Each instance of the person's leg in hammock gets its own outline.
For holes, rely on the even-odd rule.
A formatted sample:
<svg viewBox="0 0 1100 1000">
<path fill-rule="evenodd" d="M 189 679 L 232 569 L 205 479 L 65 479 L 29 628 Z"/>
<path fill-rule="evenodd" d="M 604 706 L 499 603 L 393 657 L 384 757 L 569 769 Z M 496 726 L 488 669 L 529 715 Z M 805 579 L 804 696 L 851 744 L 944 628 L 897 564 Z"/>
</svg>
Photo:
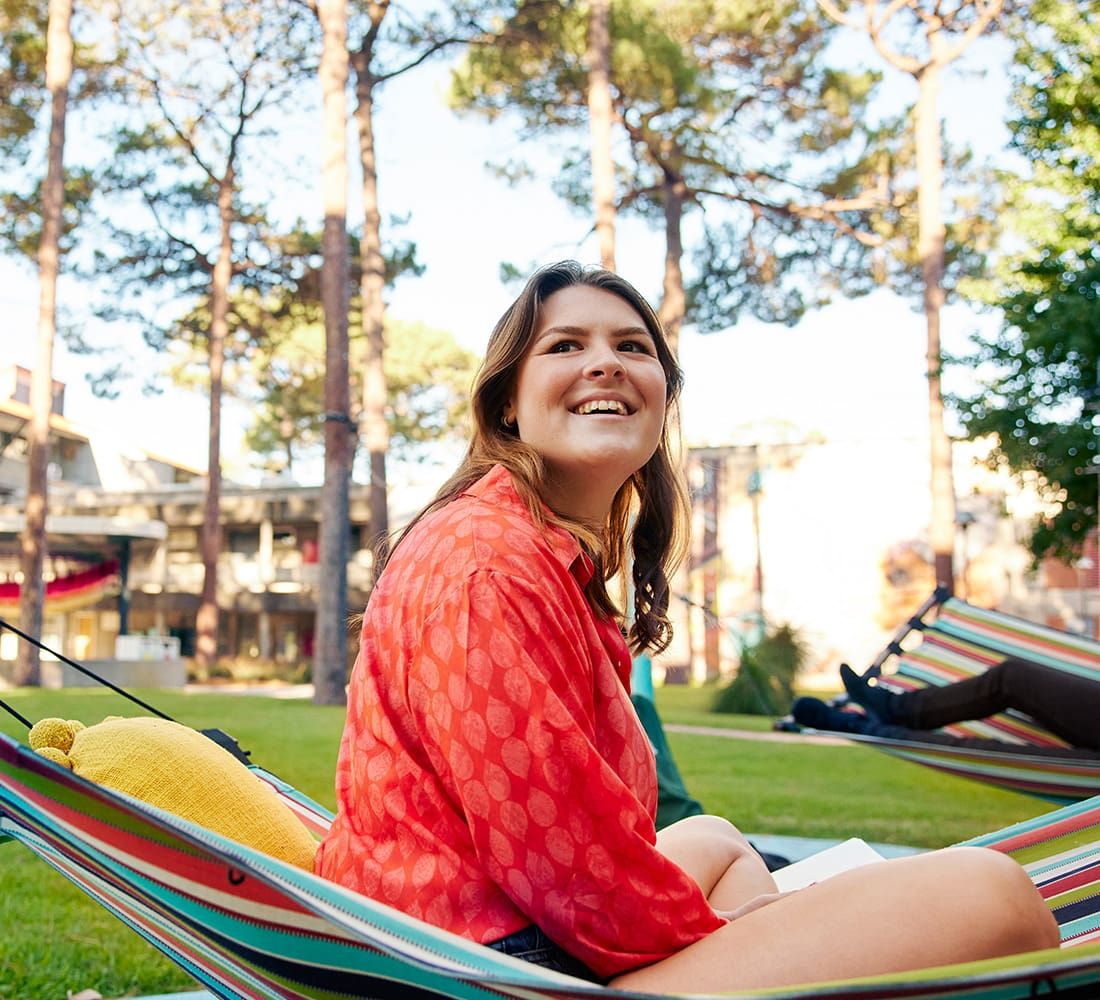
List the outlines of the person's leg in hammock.
<svg viewBox="0 0 1100 1000">
<path fill-rule="evenodd" d="M 1010 657 L 975 677 L 942 686 L 932 686 L 911 692 L 897 693 L 871 684 L 845 664 L 841 666 L 841 676 L 849 697 L 873 715 L 880 723 L 920 730 L 936 729 L 952 723 L 984 718 L 1011 708 L 1024 712 L 1073 746 L 1100 751 L 1100 682 L 1016 657 Z"/>
<path fill-rule="evenodd" d="M 792 706 L 791 715 L 799 725 L 814 729 L 897 742 L 936 745 L 959 749 L 1050 758 L 1059 761 L 1070 759 L 1092 762 L 1100 759 L 1100 751 L 1078 746 L 1043 746 L 975 736 L 958 736 L 938 730 L 924 730 L 882 722 L 872 713 L 858 713 L 833 706 L 813 697 L 799 697 Z"/>
<path fill-rule="evenodd" d="M 1058 927 L 1022 868 L 1011 858 L 983 848 L 962 847 L 877 863 L 854 869 L 778 898 L 731 922 L 670 957 L 611 979 L 613 987 L 649 992 L 717 992 L 876 975 L 1058 946 Z"/>
<path fill-rule="evenodd" d="M 765 859 L 736 827 L 723 818 L 711 815 L 698 815 L 685 818 L 658 831 L 656 845 L 658 850 L 694 878 L 713 909 L 732 912 L 755 897 L 776 893 L 776 885 Z"/>
</svg>

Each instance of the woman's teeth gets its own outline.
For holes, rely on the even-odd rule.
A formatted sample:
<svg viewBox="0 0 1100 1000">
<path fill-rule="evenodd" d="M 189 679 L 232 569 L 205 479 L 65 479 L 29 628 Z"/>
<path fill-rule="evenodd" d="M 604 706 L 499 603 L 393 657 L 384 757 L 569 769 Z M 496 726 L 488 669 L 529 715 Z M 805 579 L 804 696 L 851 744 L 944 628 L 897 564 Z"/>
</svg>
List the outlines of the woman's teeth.
<svg viewBox="0 0 1100 1000">
<path fill-rule="evenodd" d="M 584 403 L 577 407 L 575 412 L 580 415 L 584 415 L 594 413 L 613 413 L 621 415 L 628 415 L 627 407 L 621 402 L 609 400 L 598 400 Z"/>
</svg>

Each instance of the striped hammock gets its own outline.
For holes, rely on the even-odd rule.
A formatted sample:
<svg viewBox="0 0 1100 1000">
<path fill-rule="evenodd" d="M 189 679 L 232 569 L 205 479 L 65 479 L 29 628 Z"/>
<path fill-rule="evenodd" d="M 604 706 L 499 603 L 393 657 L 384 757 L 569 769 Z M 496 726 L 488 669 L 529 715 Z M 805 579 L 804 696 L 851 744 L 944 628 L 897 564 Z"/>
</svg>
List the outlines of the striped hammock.
<svg viewBox="0 0 1100 1000">
<path fill-rule="evenodd" d="M 49 615 L 62 614 L 94 604 L 107 594 L 117 590 L 119 565 L 118 560 L 107 560 L 87 569 L 48 581 L 45 585 L 44 612 Z M 0 615 L 19 615 L 21 584 L 12 582 L 0 583 Z"/>
<path fill-rule="evenodd" d="M 383 1000 L 508 997 L 523 1000 L 592 996 L 644 997 L 579 981 L 459 938 L 134 799 L 89 782 L 0 733 L 0 834 L 25 845 L 171 958 L 219 998 L 374 997 Z M 743 997 L 834 998 L 968 998 L 972 1000 L 1005 1000 L 1051 994 L 1100 997 L 1100 801 L 1098 797 L 970 842 L 1007 851 L 1025 866 L 1061 924 L 1063 949 L 869 979 L 736 994 Z M 331 814 L 274 777 L 253 766 L 315 832 L 326 830 Z"/>
<path fill-rule="evenodd" d="M 878 676 L 881 665 L 889 658 L 895 659 L 894 672 L 879 677 L 884 686 L 900 692 L 932 685 L 939 686 L 972 677 L 1012 655 L 1100 681 L 1100 642 L 1024 620 L 1001 612 L 982 609 L 937 591 L 875 662 L 865 676 Z M 1100 795 L 1100 758 L 1071 752 L 1065 742 L 1024 714 L 1012 711 L 984 719 L 955 724 L 936 731 L 951 736 L 995 740 L 1004 745 L 976 749 L 939 743 L 890 739 L 860 734 L 843 735 L 901 758 L 949 773 L 1037 796 L 1061 804 Z M 920 631 L 921 641 L 914 649 L 904 649 L 901 642 L 914 631 Z M 940 609 L 935 621 L 925 623 L 922 618 L 938 604 Z M 1039 753 L 1029 753 L 1029 748 L 1043 748 Z"/>
</svg>

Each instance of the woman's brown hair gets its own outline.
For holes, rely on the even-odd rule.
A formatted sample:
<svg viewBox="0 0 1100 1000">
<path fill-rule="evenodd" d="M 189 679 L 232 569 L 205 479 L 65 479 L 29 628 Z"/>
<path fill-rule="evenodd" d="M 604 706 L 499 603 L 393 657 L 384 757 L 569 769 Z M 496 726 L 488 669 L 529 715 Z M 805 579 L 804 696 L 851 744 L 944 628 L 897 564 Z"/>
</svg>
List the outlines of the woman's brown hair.
<svg viewBox="0 0 1100 1000">
<path fill-rule="evenodd" d="M 508 468 L 520 495 L 537 524 L 553 523 L 572 533 L 597 566 L 585 594 L 596 611 L 612 618 L 623 615 L 607 591 L 607 582 L 625 569 L 632 549 L 633 616 L 628 636 L 634 653 L 663 651 L 671 640 L 669 578 L 685 552 L 689 500 L 669 434 L 679 426 L 674 416 L 683 378 L 654 310 L 631 284 L 612 272 L 565 260 L 538 270 L 495 326 L 473 386 L 471 404 L 475 427 L 463 462 L 428 505 L 403 529 L 401 540 L 423 516 L 447 504 L 498 464 Z M 666 415 L 659 445 L 653 456 L 616 493 L 606 525 L 592 526 L 546 508 L 543 496 L 547 472 L 539 454 L 520 440 L 515 427 L 504 425 L 503 416 L 522 362 L 534 336 L 542 303 L 556 291 L 578 285 L 601 289 L 622 298 L 639 314 L 652 338 L 666 381 Z M 390 555 L 384 555 L 378 564 L 380 572 Z"/>
</svg>

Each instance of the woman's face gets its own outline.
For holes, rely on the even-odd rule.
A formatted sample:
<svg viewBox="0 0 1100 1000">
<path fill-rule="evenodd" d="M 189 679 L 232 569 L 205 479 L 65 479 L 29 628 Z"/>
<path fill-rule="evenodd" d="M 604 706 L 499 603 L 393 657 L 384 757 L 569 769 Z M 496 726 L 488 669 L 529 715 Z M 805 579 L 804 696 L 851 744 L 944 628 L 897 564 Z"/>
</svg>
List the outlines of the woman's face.
<svg viewBox="0 0 1100 1000">
<path fill-rule="evenodd" d="M 555 292 L 544 301 L 538 315 L 534 336 L 521 365 L 504 415 L 517 426 L 519 438 L 539 452 L 552 474 L 555 507 L 587 517 L 605 517 L 612 498 L 621 485 L 650 459 L 660 442 L 666 411 L 666 378 L 651 336 L 638 312 L 625 300 L 606 290 L 577 284 Z"/>
</svg>

